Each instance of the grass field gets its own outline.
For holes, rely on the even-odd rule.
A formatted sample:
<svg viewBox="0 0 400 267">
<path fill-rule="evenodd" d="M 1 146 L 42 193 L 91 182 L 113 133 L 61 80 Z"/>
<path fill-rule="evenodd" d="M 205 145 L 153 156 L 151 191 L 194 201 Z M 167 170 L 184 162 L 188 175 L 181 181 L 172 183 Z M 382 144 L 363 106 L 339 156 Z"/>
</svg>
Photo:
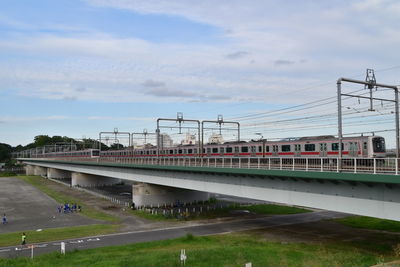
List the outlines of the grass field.
<svg viewBox="0 0 400 267">
<path fill-rule="evenodd" d="M 7 172 L 0 172 L 0 178 L 3 177 L 9 177 L 16 176 L 16 174 L 15 173 Z"/>
<path fill-rule="evenodd" d="M 375 230 L 379 230 L 393 232 L 400 232 L 400 222 L 389 220 L 375 218 L 363 216 L 350 216 L 345 218 L 335 219 L 334 221 L 351 227 Z"/>
<path fill-rule="evenodd" d="M 113 224 L 96 224 L 94 225 L 89 225 L 72 227 L 58 228 L 53 228 L 45 229 L 39 232 L 34 230 L 30 231 L 25 231 L 27 238 L 27 243 L 35 243 L 48 241 L 61 240 L 65 239 L 89 236 L 100 235 L 112 233 L 116 231 L 119 227 L 119 225 Z M 17 245 L 21 243 L 21 231 L 18 232 L 2 234 L 0 236 L 0 247 L 5 246 L 10 246 Z"/>
<path fill-rule="evenodd" d="M 0 266 L 104 266 L 181 266 L 180 257 L 180 250 L 185 248 L 187 257 L 186 266 L 243 266 L 250 261 L 255 266 L 357 266 L 369 266 L 383 261 L 383 257 L 370 252 L 337 245 L 313 245 L 301 243 L 285 243 L 270 242 L 261 237 L 247 233 L 235 234 L 200 237 L 195 237 L 190 234 L 182 238 L 170 240 L 135 244 L 124 246 L 109 247 L 79 251 L 68 252 L 64 257 L 57 253 L 39 256 L 32 260 L 24 258 L 14 259 L 0 259 Z M 386 255 L 386 259 L 391 256 Z"/>
<path fill-rule="evenodd" d="M 243 206 L 233 204 L 227 207 L 206 211 L 196 216 L 190 216 L 186 218 L 187 220 L 198 219 L 209 219 L 221 217 L 225 216 L 229 216 L 233 211 L 244 210 L 257 214 L 272 215 L 295 214 L 300 213 L 311 212 L 311 210 L 304 209 L 295 207 L 278 205 L 272 204 L 262 204 Z M 140 210 L 129 211 L 134 215 L 153 220 L 176 220 L 176 217 L 167 217 L 162 214 L 151 214 L 147 212 Z"/>
<path fill-rule="evenodd" d="M 115 222 L 113 223 L 120 222 L 118 218 L 105 213 L 84 205 L 84 203 L 80 203 L 76 198 L 72 199 L 72 198 L 61 193 L 53 190 L 47 185 L 53 182 L 38 176 L 17 176 L 21 179 L 34 186 L 49 196 L 54 199 L 59 203 L 79 203 L 82 207 L 82 214 L 90 218 L 97 219 L 110 222 Z"/>
</svg>

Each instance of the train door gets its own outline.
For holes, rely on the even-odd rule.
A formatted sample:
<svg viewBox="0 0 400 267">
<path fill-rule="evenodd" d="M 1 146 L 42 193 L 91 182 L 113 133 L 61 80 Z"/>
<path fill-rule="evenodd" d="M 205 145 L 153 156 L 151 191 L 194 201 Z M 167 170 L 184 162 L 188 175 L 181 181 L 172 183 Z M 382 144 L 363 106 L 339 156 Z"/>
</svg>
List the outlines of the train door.
<svg viewBox="0 0 400 267">
<path fill-rule="evenodd" d="M 327 143 L 320 143 L 320 157 L 326 157 L 327 155 Z"/>
<path fill-rule="evenodd" d="M 256 157 L 256 152 L 257 154 L 256 147 L 257 146 L 251 146 L 250 149 L 251 147 L 250 152 L 251 153 L 250 156 L 252 157 Z"/>
<path fill-rule="evenodd" d="M 357 142 L 349 142 L 349 156 L 352 157 L 357 157 L 358 153 L 358 146 Z"/>
<path fill-rule="evenodd" d="M 279 149 L 278 145 L 273 145 L 272 148 L 272 156 L 279 156 Z"/>
<path fill-rule="evenodd" d="M 364 141 L 363 144 L 362 149 L 362 153 L 363 157 L 368 157 L 368 145 L 367 141 Z"/>
<path fill-rule="evenodd" d="M 234 148 L 234 156 L 237 157 L 239 156 L 239 148 L 240 147 L 236 146 Z"/>
<path fill-rule="evenodd" d="M 297 157 L 301 156 L 301 145 L 299 144 L 295 144 L 294 147 L 294 156 Z"/>
<path fill-rule="evenodd" d="M 225 152 L 225 148 L 224 147 L 220 147 L 220 156 L 224 156 Z"/>
</svg>

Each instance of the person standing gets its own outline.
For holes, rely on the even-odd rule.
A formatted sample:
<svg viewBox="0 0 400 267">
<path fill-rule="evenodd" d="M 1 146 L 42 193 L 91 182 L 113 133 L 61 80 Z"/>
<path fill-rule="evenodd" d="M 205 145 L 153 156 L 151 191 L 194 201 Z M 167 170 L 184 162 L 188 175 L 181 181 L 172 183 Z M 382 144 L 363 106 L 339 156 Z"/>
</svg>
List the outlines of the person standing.
<svg viewBox="0 0 400 267">
<path fill-rule="evenodd" d="M 6 224 L 7 224 L 7 218 L 5 212 L 2 219 L 3 225 Z"/>
<path fill-rule="evenodd" d="M 22 233 L 22 238 L 21 236 L 22 241 L 22 245 L 26 245 L 26 237 L 25 233 Z"/>
</svg>

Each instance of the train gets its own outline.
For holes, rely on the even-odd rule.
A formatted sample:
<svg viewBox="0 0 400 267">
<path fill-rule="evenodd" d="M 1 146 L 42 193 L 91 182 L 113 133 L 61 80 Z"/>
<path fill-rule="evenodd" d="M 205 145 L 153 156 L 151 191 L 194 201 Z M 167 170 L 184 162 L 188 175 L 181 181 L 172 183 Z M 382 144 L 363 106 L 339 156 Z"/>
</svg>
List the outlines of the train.
<svg viewBox="0 0 400 267">
<path fill-rule="evenodd" d="M 127 148 L 123 150 L 113 150 L 101 151 L 97 149 L 89 149 L 80 151 L 64 152 L 52 152 L 44 154 L 36 155 L 36 157 L 54 158 L 78 157 L 91 158 L 108 158 L 112 157 L 119 158 L 170 157 L 201 157 L 205 158 L 228 157 L 260 157 L 264 158 L 271 157 L 287 158 L 298 157 L 323 157 L 331 158 L 339 156 L 339 140 L 333 136 L 329 135 L 323 136 L 312 136 L 296 138 L 288 138 L 277 141 L 261 140 L 254 140 L 247 142 L 243 141 L 237 142 L 226 142 L 222 144 L 214 144 L 210 143 L 206 144 L 201 148 L 197 144 L 187 145 L 179 145 L 172 147 L 162 147 L 159 149 L 155 146 L 148 144 L 140 148 Z M 354 137 L 344 137 L 342 140 L 342 157 L 355 158 L 383 158 L 387 156 L 385 145 L 385 139 L 380 136 L 358 136 Z"/>
</svg>

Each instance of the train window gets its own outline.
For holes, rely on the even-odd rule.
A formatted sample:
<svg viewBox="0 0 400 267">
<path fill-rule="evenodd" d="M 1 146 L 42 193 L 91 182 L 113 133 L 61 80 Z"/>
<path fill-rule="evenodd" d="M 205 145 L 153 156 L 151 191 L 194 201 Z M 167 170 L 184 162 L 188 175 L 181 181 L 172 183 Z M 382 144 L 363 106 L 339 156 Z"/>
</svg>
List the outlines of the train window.
<svg viewBox="0 0 400 267">
<path fill-rule="evenodd" d="M 234 147 L 235 154 L 236 153 L 240 152 L 239 151 L 239 147 Z"/>
<path fill-rule="evenodd" d="M 284 152 L 290 152 L 291 150 L 291 146 L 289 145 L 282 145 L 281 147 L 281 151 Z"/>
<path fill-rule="evenodd" d="M 193 149 L 188 149 L 188 154 L 192 154 L 193 153 Z"/>
<path fill-rule="evenodd" d="M 207 148 L 207 153 L 211 153 L 211 148 Z"/>
<path fill-rule="evenodd" d="M 205 153 L 206 149 L 204 147 L 203 150 L 203 155 Z"/>
<path fill-rule="evenodd" d="M 173 150 L 171 150 L 173 149 L 169 150 L 169 154 L 173 154 Z"/>
<path fill-rule="evenodd" d="M 258 152 L 262 152 L 262 146 L 258 146 Z"/>
<path fill-rule="evenodd" d="M 223 154 L 224 152 L 224 147 L 220 147 L 220 153 Z"/>
<path fill-rule="evenodd" d="M 187 154 L 187 149 L 184 149 L 183 152 L 185 154 Z"/>
<path fill-rule="evenodd" d="M 339 149 L 339 143 L 332 143 L 332 148 L 331 146 L 332 150 L 333 151 L 338 151 Z M 342 143 L 342 150 L 344 150 L 344 143 Z"/>
<path fill-rule="evenodd" d="M 227 147 L 226 149 L 226 153 L 232 153 L 233 150 L 232 147 Z"/>
<path fill-rule="evenodd" d="M 364 142 L 363 144 L 363 148 L 366 149 L 367 149 L 367 142 Z"/>
<path fill-rule="evenodd" d="M 178 152 L 178 154 L 182 154 L 182 149 L 179 149 Z"/>
<path fill-rule="evenodd" d="M 254 153 L 256 152 L 256 146 L 251 146 L 251 152 Z"/>
<path fill-rule="evenodd" d="M 293 145 L 295 146 L 295 151 L 301 151 L 301 146 L 302 145 L 298 144 Z"/>
<path fill-rule="evenodd" d="M 197 152 L 197 148 L 195 148 L 193 152 L 195 154 L 197 154 L 198 150 Z"/>
<path fill-rule="evenodd" d="M 273 145 L 272 148 L 273 152 L 278 152 L 278 145 Z"/>
<path fill-rule="evenodd" d="M 249 151 L 247 146 L 242 146 L 241 149 L 242 154 L 243 153 L 247 153 Z"/>
<path fill-rule="evenodd" d="M 270 151 L 270 147 L 268 146 L 266 146 L 265 149 L 266 152 L 269 152 Z"/>
<path fill-rule="evenodd" d="M 304 149 L 305 147 L 305 151 L 315 151 L 315 144 L 305 144 Z"/>
<path fill-rule="evenodd" d="M 212 148 L 212 153 L 218 153 L 218 148 Z"/>
<path fill-rule="evenodd" d="M 100 154 L 98 150 L 94 150 L 93 152 L 92 150 L 92 155 L 95 156 L 99 156 Z"/>
</svg>

